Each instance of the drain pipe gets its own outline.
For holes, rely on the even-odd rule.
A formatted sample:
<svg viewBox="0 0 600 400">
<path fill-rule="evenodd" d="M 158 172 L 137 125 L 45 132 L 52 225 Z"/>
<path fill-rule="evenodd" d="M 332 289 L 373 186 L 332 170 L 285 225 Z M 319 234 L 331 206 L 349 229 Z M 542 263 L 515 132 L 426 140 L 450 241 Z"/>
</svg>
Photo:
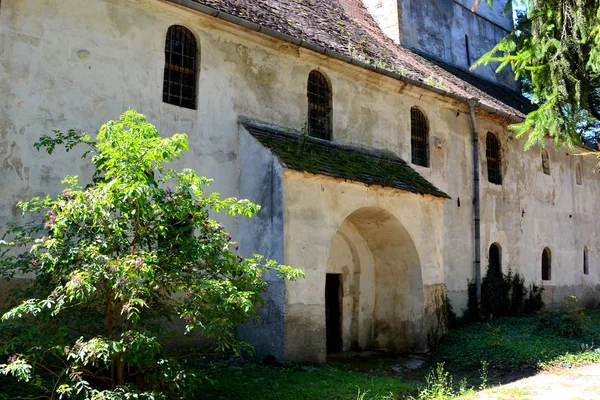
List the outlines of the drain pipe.
<svg viewBox="0 0 600 400">
<path fill-rule="evenodd" d="M 474 251 L 474 259 L 473 263 L 475 283 L 476 287 L 477 303 L 480 304 L 481 296 L 481 244 L 480 221 L 480 192 L 479 149 L 479 135 L 476 118 L 476 108 L 480 102 L 475 98 L 469 99 L 469 110 L 472 129 L 472 142 L 473 164 L 473 197 Z"/>
</svg>

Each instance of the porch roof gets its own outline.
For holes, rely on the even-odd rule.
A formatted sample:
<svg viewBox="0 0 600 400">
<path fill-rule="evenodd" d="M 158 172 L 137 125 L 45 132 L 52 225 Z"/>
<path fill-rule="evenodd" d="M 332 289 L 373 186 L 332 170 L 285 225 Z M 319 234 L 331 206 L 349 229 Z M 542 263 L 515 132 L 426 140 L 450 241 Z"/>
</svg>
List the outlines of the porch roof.
<svg viewBox="0 0 600 400">
<path fill-rule="evenodd" d="M 323 175 L 359 182 L 369 185 L 377 185 L 425 195 L 430 195 L 442 198 L 450 198 L 447 194 L 438 189 L 413 169 L 404 161 L 391 152 L 357 147 L 318 139 L 294 130 L 284 128 L 271 124 L 262 123 L 245 118 L 240 118 L 240 122 L 246 130 L 264 146 L 268 148 L 279 160 L 284 167 L 294 170 Z"/>
</svg>

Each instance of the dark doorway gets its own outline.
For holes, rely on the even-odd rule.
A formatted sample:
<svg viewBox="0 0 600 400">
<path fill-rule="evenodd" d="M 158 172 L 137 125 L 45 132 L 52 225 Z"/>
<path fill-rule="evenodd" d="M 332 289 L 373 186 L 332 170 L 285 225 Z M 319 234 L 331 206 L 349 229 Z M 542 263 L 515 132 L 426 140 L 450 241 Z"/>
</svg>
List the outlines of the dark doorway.
<svg viewBox="0 0 600 400">
<path fill-rule="evenodd" d="M 326 274 L 325 300 L 326 310 L 326 314 L 327 352 L 330 353 L 340 352 L 342 343 L 341 336 L 341 274 Z"/>
</svg>

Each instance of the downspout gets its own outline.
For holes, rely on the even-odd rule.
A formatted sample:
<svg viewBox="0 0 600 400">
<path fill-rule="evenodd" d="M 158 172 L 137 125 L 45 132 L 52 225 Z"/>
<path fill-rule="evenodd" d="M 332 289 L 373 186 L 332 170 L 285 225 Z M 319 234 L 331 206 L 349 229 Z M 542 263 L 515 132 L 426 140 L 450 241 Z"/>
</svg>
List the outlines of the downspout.
<svg viewBox="0 0 600 400">
<path fill-rule="evenodd" d="M 479 149 L 479 135 L 476 118 L 476 107 L 480 104 L 476 98 L 472 98 L 468 101 L 472 132 L 473 173 L 473 209 L 474 259 L 473 264 L 476 289 L 477 304 L 480 305 L 481 295 L 481 244 L 480 221 L 480 192 Z"/>
</svg>

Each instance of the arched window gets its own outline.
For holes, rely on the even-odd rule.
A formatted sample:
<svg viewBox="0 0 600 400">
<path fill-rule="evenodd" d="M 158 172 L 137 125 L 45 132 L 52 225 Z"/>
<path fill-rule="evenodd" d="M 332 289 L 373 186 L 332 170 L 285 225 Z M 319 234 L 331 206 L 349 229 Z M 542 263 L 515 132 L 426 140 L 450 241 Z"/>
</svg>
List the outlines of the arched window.
<svg viewBox="0 0 600 400">
<path fill-rule="evenodd" d="M 308 131 L 309 135 L 315 137 L 326 140 L 332 140 L 332 96 L 330 86 L 324 75 L 314 69 L 309 75 L 307 88 L 308 106 Z"/>
<path fill-rule="evenodd" d="M 589 273 L 588 249 L 586 245 L 584 248 L 583 257 L 583 271 L 585 275 L 588 275 Z"/>
<path fill-rule="evenodd" d="M 490 246 L 489 251 L 489 270 L 491 271 L 492 270 L 498 272 L 502 271 L 501 260 L 501 248 L 499 244 L 498 243 L 494 243 Z"/>
<path fill-rule="evenodd" d="M 501 167 L 502 163 L 501 154 L 501 150 L 499 141 L 493 133 L 489 132 L 488 131 L 486 139 L 486 155 L 487 161 L 488 181 L 491 183 L 498 184 L 498 185 L 502 184 L 502 176 Z"/>
<path fill-rule="evenodd" d="M 429 129 L 428 122 L 423 112 L 416 107 L 411 107 L 411 160 L 413 164 L 428 167 L 429 165 L 429 143 L 428 139 L 429 133 Z"/>
<path fill-rule="evenodd" d="M 546 247 L 543 251 L 542 256 L 542 280 L 546 280 L 546 281 L 551 279 L 551 254 L 550 249 Z"/>
<path fill-rule="evenodd" d="M 575 171 L 576 177 L 576 184 L 578 185 L 582 185 L 582 176 L 581 167 L 579 163 L 578 164 L 577 162 Z"/>
<path fill-rule="evenodd" d="M 163 87 L 163 102 L 187 108 L 196 109 L 196 100 L 197 48 L 196 41 L 193 34 L 186 28 L 182 26 L 174 25 L 169 28 L 167 33 L 165 47 L 165 61 Z"/>
<path fill-rule="evenodd" d="M 550 168 L 550 163 L 548 151 L 546 149 L 542 149 L 542 154 L 541 152 L 542 158 L 542 165 L 543 173 L 547 175 L 551 175 Z"/>
</svg>

